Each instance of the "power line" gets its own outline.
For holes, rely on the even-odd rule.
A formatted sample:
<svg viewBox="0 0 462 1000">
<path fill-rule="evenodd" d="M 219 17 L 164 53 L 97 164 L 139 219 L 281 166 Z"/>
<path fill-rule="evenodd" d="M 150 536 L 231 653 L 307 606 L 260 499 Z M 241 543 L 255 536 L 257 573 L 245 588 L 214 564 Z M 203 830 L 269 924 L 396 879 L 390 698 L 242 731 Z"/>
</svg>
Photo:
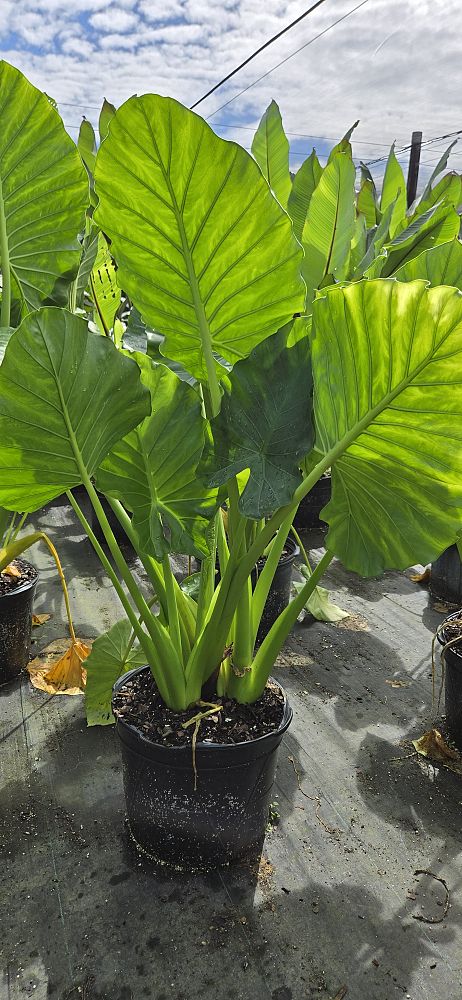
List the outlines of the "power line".
<svg viewBox="0 0 462 1000">
<path fill-rule="evenodd" d="M 332 23 L 326 28 L 286 57 L 239 92 L 222 105 L 215 109 L 210 115 L 206 116 L 207 120 L 231 104 L 235 100 L 292 58 L 294 56 L 324 35 L 338 24 L 346 19 L 360 8 L 366 4 L 369 0 L 362 0 L 362 2 Z"/>
<path fill-rule="evenodd" d="M 286 130 L 284 130 L 286 135 L 298 138 L 316 139 L 328 142 L 338 142 L 338 137 L 328 137 L 323 135 L 302 133 Z M 256 126 L 243 125 L 238 123 L 215 123 L 209 119 L 210 123 L 216 128 L 222 128 L 244 130 L 255 132 Z M 368 147 L 376 146 L 390 148 L 390 143 L 362 140 L 354 140 L 355 145 L 364 145 Z"/>
<path fill-rule="evenodd" d="M 426 147 L 441 140 L 458 136 L 462 134 L 462 129 L 456 131 L 444 134 L 440 136 L 434 137 L 423 141 L 421 145 Z M 387 159 L 387 156 L 383 156 L 367 162 L 365 165 L 370 166 Z M 409 150 L 412 144 L 408 144 L 395 151 L 398 155 Z"/>
<path fill-rule="evenodd" d="M 311 13 L 322 5 L 327 0 L 317 0 L 314 4 L 293 21 L 269 39 L 221 80 L 208 91 L 201 98 L 191 105 L 191 109 L 195 108 L 254 59 L 259 54 L 299 23 Z"/>
</svg>

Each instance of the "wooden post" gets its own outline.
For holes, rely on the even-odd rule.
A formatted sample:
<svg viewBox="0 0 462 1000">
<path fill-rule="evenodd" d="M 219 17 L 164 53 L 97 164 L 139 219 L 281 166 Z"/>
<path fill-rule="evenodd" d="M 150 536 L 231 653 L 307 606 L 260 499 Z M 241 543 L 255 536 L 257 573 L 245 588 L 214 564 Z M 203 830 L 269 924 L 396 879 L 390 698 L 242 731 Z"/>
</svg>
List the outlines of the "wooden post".
<svg viewBox="0 0 462 1000">
<path fill-rule="evenodd" d="M 408 207 L 412 204 L 416 197 L 419 171 L 422 137 L 422 131 L 414 131 L 412 134 L 410 154 L 407 183 L 407 203 Z"/>
</svg>

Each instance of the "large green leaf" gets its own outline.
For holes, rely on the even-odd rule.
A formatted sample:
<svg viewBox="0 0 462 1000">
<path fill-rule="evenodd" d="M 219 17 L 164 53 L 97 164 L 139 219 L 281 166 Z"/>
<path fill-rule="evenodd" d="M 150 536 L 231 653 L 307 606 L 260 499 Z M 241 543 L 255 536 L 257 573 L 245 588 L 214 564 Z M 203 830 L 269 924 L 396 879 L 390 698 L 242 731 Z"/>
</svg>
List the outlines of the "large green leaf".
<svg viewBox="0 0 462 1000">
<path fill-rule="evenodd" d="M 230 478 L 246 469 L 251 471 L 240 501 L 240 507 L 245 516 L 258 519 L 268 515 L 290 500 L 301 481 L 300 463 L 313 445 L 311 385 L 308 341 L 306 337 L 287 348 L 286 344 L 290 328 L 286 328 L 256 347 L 249 358 L 238 363 L 230 374 L 219 415 L 212 421 L 212 432 L 215 444 L 215 471 L 211 482 L 216 486 L 225 484 Z"/>
<path fill-rule="evenodd" d="M 386 258 L 381 269 L 380 276 L 387 277 L 395 273 L 397 269 L 424 251 L 438 245 L 452 240 L 458 235 L 460 227 L 460 219 L 452 205 L 433 206 L 425 213 L 417 218 L 390 243 L 385 245 Z"/>
<path fill-rule="evenodd" d="M 435 247 L 422 253 L 395 271 L 394 276 L 399 281 L 411 281 L 417 279 L 425 279 L 431 286 L 446 285 L 456 287 L 462 290 L 462 245 L 458 239 Z"/>
<path fill-rule="evenodd" d="M 365 217 L 367 228 L 371 229 L 377 224 L 377 207 L 375 190 L 375 186 L 373 181 L 366 178 L 362 181 L 360 189 L 357 196 L 357 212 L 361 214 Z"/>
<path fill-rule="evenodd" d="M 382 279 L 333 288 L 315 302 L 312 349 L 317 445 L 333 473 L 333 495 L 322 516 L 330 524 L 326 544 L 350 568 L 365 576 L 378 574 L 387 568 L 403 569 L 415 562 L 428 563 L 454 541 L 459 530 L 462 498 L 462 295 L 449 287 L 428 288 L 424 281 L 405 283 Z"/>
<path fill-rule="evenodd" d="M 275 196 L 283 207 L 287 208 L 288 201 L 291 190 L 291 180 L 289 166 L 289 143 L 285 134 L 278 104 L 273 100 L 266 110 L 260 122 L 252 143 L 252 153 Z"/>
<path fill-rule="evenodd" d="M 357 127 L 359 123 L 358 119 L 347 131 L 343 137 L 331 150 L 328 159 L 328 164 L 332 161 L 338 153 L 346 153 L 352 160 L 352 149 L 350 141 L 353 132 Z"/>
<path fill-rule="evenodd" d="M 91 124 L 84 116 L 79 129 L 77 143 L 78 149 L 90 176 L 93 177 L 96 160 L 97 149 L 95 132 Z"/>
<path fill-rule="evenodd" d="M 83 227 L 85 210 L 88 202 L 88 183 L 86 173 L 74 143 L 65 130 L 59 115 L 45 95 L 32 86 L 20 72 L 5 62 L 0 62 L 0 230 L 3 234 L 4 257 L 0 262 L 3 273 L 9 259 L 15 320 L 45 302 L 66 303 L 69 284 L 77 272 L 81 250 L 77 235 Z"/>
<path fill-rule="evenodd" d="M 404 176 L 403 171 L 395 155 L 393 143 L 391 148 L 387 162 L 383 180 L 380 204 L 380 209 L 382 213 L 387 209 L 390 204 L 394 203 L 394 207 L 390 223 L 390 235 L 392 240 L 406 216 L 407 202 L 406 182 Z"/>
<path fill-rule="evenodd" d="M 87 677 L 85 695 L 87 725 L 108 725 L 114 722 L 111 707 L 112 686 L 120 676 L 130 670 L 146 663 L 146 655 L 140 647 L 138 642 L 133 640 L 133 635 L 130 623 L 126 619 L 118 622 L 107 632 L 94 641 L 91 652 L 85 662 Z"/>
<path fill-rule="evenodd" d="M 11 509 L 31 512 L 94 473 L 113 445 L 145 417 L 150 407 L 149 392 L 141 385 L 139 368 L 134 361 L 121 355 L 109 340 L 90 333 L 84 320 L 60 308 L 45 307 L 26 318 L 10 340 L 0 370 L 0 504 Z"/>
<path fill-rule="evenodd" d="M 289 214 L 292 219 L 294 231 L 297 239 L 301 241 L 309 204 L 313 193 L 321 177 L 323 170 L 314 149 L 309 157 L 302 163 L 293 180 L 287 208 Z"/>
<path fill-rule="evenodd" d="M 456 209 L 462 201 L 462 180 L 461 176 L 455 173 L 447 173 L 429 192 L 425 199 L 421 199 L 415 210 L 415 216 L 421 215 L 434 205 L 442 202 L 446 205 L 453 205 Z"/>
<path fill-rule="evenodd" d="M 453 148 L 457 143 L 457 138 L 450 145 L 442 155 L 428 180 L 420 200 L 422 202 L 426 200 L 430 193 L 432 188 L 433 182 L 440 173 L 446 168 L 450 154 Z"/>
<path fill-rule="evenodd" d="M 95 218 L 111 241 L 111 250 L 118 264 L 118 281 L 148 322 L 166 337 L 164 352 L 202 381 L 207 379 L 207 361 L 214 352 L 232 363 L 249 354 L 253 347 L 304 307 L 304 289 L 300 274 L 301 250 L 293 234 L 290 220 L 273 196 L 255 161 L 243 149 L 218 137 L 202 119 L 171 99 L 150 95 L 128 100 L 111 119 L 109 134 L 98 151 L 95 179 L 100 203 Z"/>
<path fill-rule="evenodd" d="M 101 491 L 121 501 L 127 509 L 133 512 L 132 524 L 136 530 L 142 550 L 160 560 L 167 551 L 192 554 L 209 554 L 204 531 L 216 508 L 216 493 L 206 487 L 197 475 L 196 470 L 204 448 L 205 422 L 201 414 L 201 400 L 198 393 L 163 365 L 156 365 L 146 355 L 136 354 L 136 359 L 140 367 L 143 384 L 150 390 L 152 413 L 134 430 L 116 445 L 97 471 L 96 484 Z"/>
<path fill-rule="evenodd" d="M 365 254 L 361 261 L 356 264 L 354 258 L 351 262 L 352 266 L 349 276 L 354 280 L 358 280 L 366 274 L 369 277 L 375 277 L 380 275 L 386 256 L 386 251 L 382 251 L 388 237 L 390 221 L 394 208 L 394 203 L 391 203 L 384 212 L 378 225 L 366 235 L 369 244 Z"/>
<path fill-rule="evenodd" d="M 100 141 L 103 141 L 106 137 L 108 133 L 110 123 L 116 111 L 115 106 L 104 98 L 102 107 L 100 113 L 98 126 L 100 137 Z"/>
<path fill-rule="evenodd" d="M 302 273 L 307 285 L 307 304 L 311 303 L 314 293 L 326 275 L 332 275 L 338 278 L 345 277 L 343 271 L 348 260 L 350 245 L 354 233 L 355 217 L 355 168 L 347 153 L 338 153 L 326 167 L 311 198 L 302 235 L 305 256 L 302 262 Z"/>
</svg>

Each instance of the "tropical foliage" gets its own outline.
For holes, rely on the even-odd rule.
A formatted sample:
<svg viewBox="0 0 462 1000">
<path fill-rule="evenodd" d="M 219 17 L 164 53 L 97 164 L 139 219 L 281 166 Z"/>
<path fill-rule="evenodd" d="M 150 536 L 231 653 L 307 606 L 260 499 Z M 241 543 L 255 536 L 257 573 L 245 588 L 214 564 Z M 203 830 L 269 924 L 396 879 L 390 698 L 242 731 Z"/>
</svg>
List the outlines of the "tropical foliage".
<svg viewBox="0 0 462 1000">
<path fill-rule="evenodd" d="M 314 152 L 292 179 L 279 110 L 271 104 L 249 153 L 219 138 L 202 119 L 170 98 L 145 95 L 106 112 L 99 149 L 87 126 L 78 140 L 85 169 L 75 148 L 61 162 L 61 187 L 76 193 L 73 215 L 63 219 L 64 234 L 39 232 L 38 274 L 45 251 L 59 276 L 60 297 L 37 279 L 34 295 L 20 294 L 21 280 L 4 202 L 0 203 L 4 354 L 0 370 L 0 502 L 5 509 L 32 511 L 65 490 L 120 598 L 125 617 L 96 643 L 88 662 L 88 710 L 90 722 L 108 722 L 111 684 L 132 663 L 148 662 L 163 700 L 176 711 L 199 700 L 205 682 L 241 701 L 253 701 L 261 695 L 281 645 L 334 555 L 363 576 L 431 560 L 458 537 L 462 499 L 461 392 L 462 298 L 457 290 L 461 272 L 457 183 L 432 183 L 417 206 L 406 209 L 399 165 L 392 150 L 380 199 L 365 170 L 357 193 L 349 130 L 322 167 Z M 328 469 L 332 469 L 333 497 L 323 515 L 329 524 L 325 555 L 257 649 L 256 637 L 272 579 L 299 503 Z M 112 533 L 95 485 L 107 498 L 143 562 L 151 593 L 142 593 Z M 198 588 L 177 583 L 169 558 L 178 552 L 202 558 Z M 85 485 L 113 560 L 99 543 L 71 491 Z M 11 83 L 11 101 L 4 111 L 7 131 L 28 86 L 17 71 L 5 66 L 0 70 Z M 160 352 L 145 340 L 134 353 L 127 350 L 129 333 L 147 327 L 160 341 Z M 50 138 L 47 160 L 51 169 L 68 143 L 52 108 L 57 149 Z M 17 150 L 12 131 L 9 155 L 20 161 L 34 154 L 21 134 Z M 19 177 L 7 192 L 22 213 L 23 179 Z M 253 591 L 250 576 L 259 558 L 265 562 Z M 60 253 L 73 253 L 63 269 Z"/>
</svg>

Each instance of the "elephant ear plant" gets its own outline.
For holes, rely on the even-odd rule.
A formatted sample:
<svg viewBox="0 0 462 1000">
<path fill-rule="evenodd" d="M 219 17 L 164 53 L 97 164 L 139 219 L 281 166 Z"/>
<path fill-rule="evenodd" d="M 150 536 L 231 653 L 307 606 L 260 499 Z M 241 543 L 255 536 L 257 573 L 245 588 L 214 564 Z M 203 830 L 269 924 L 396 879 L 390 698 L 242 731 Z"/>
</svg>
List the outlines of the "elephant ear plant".
<svg viewBox="0 0 462 1000">
<path fill-rule="evenodd" d="M 110 689 L 119 674 L 142 660 L 149 667 L 118 681 L 115 707 L 125 755 L 127 805 L 132 832 L 145 848 L 169 858 L 230 860 L 260 837 L 278 744 L 291 715 L 270 674 L 283 641 L 334 555 L 363 576 L 431 560 L 456 538 L 462 497 L 462 451 L 458 429 L 462 410 L 462 297 L 454 288 L 428 288 L 424 281 L 373 280 L 326 288 L 314 301 L 312 323 L 304 319 L 305 286 L 300 275 L 303 258 L 288 215 L 272 194 L 257 164 L 241 147 L 218 138 L 200 118 L 171 99 L 149 96 L 130 99 L 112 118 L 95 165 L 96 222 L 110 242 L 119 283 L 146 321 L 163 336 L 162 353 L 195 376 L 193 386 L 143 354 L 127 355 L 66 309 L 46 306 L 26 317 L 10 339 L 0 371 L 0 504 L 30 512 L 65 489 L 120 598 L 126 619 L 97 644 L 88 661 L 88 709 L 92 721 L 108 720 Z M 255 642 L 262 611 L 299 502 L 328 468 L 333 470 L 333 498 L 324 515 L 329 523 L 325 556 L 257 649 Z M 207 734 L 250 704 L 256 720 L 270 698 L 277 700 L 271 725 L 256 738 L 232 748 Z M 115 540 L 95 488 L 95 482 L 119 518 L 143 563 L 152 592 L 141 592 Z M 197 600 L 181 589 L 172 571 L 171 554 L 183 552 L 203 556 Z M 85 485 L 113 559 L 109 561 L 71 492 L 77 484 Z M 253 591 L 250 573 L 261 558 L 265 563 Z M 226 531 L 220 506 L 228 506 Z M 218 556 L 221 580 L 214 576 Z"/>
</svg>

